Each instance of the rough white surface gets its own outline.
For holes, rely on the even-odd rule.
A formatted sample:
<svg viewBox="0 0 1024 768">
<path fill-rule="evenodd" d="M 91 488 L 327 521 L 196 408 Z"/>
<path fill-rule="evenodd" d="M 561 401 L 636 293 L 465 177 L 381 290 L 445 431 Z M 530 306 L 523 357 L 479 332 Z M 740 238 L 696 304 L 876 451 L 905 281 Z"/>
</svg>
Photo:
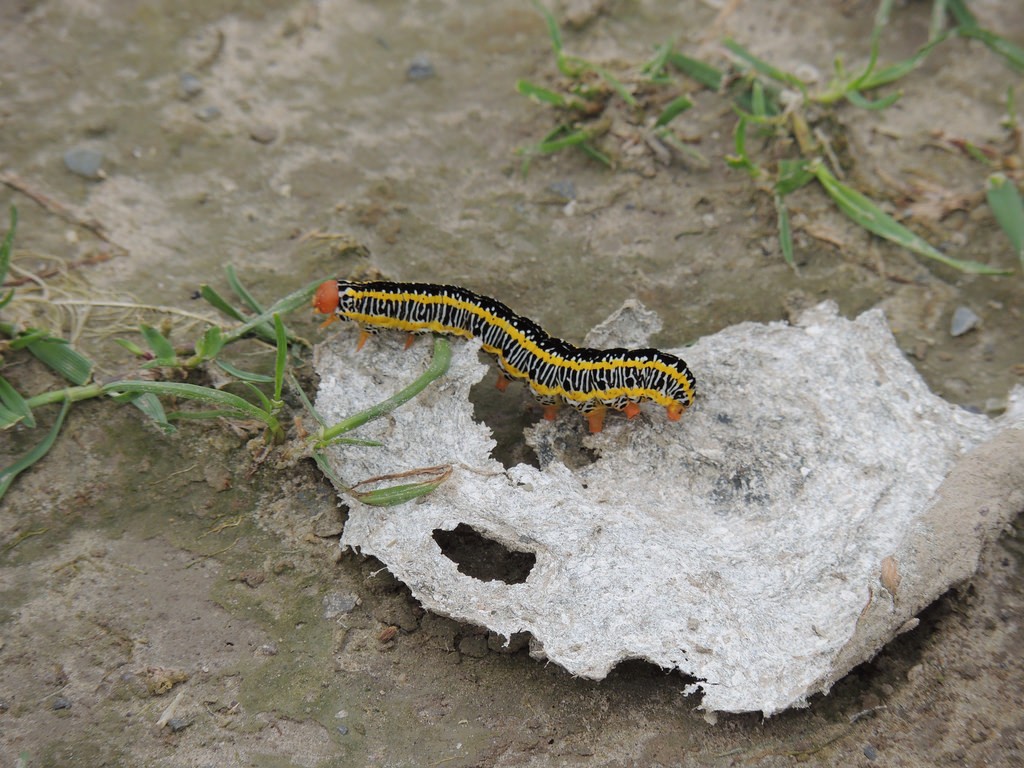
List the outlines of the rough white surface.
<svg viewBox="0 0 1024 768">
<path fill-rule="evenodd" d="M 642 658 L 693 677 L 704 710 L 776 712 L 803 703 L 874 653 L 933 599 L 974 572 L 981 547 L 1024 505 L 1024 429 L 1019 395 L 998 422 L 963 410 L 934 396 L 899 351 L 878 310 L 848 322 L 827 303 L 806 313 L 797 325 L 744 323 L 671 353 L 686 358 L 698 380 L 698 403 L 676 424 L 651 405 L 633 422 L 611 414 L 601 435 L 586 435 L 582 418 L 566 408 L 554 424 L 542 422 L 528 432 L 545 469 L 521 465 L 507 470 L 488 456 L 493 444 L 487 427 L 474 421 L 467 389 L 492 369 L 478 360 L 477 345 L 455 340 L 451 371 L 394 414 L 361 428 L 359 436 L 383 441 L 384 448 L 344 447 L 330 451 L 332 468 L 347 481 L 437 464 L 454 464 L 454 476 L 435 493 L 418 502 L 381 510 L 353 502 L 341 544 L 380 558 L 428 609 L 508 635 L 529 631 L 532 652 L 584 677 L 601 678 L 621 659 Z M 319 409 L 333 421 L 380 400 L 413 380 L 426 364 L 431 345 L 424 340 L 403 353 L 403 339 L 383 333 L 355 354 L 355 328 L 348 328 L 318 350 Z M 462 523 L 513 550 L 534 552 L 537 562 L 524 583 L 484 582 L 461 573 L 431 536 Z M 599 455 L 593 464 L 571 471 L 560 460 L 562 446 L 581 442 Z M 645 317 L 643 308 L 631 303 L 628 323 L 614 317 L 600 328 L 606 345 Z M 954 469 L 967 452 L 993 439 L 989 445 Z"/>
</svg>

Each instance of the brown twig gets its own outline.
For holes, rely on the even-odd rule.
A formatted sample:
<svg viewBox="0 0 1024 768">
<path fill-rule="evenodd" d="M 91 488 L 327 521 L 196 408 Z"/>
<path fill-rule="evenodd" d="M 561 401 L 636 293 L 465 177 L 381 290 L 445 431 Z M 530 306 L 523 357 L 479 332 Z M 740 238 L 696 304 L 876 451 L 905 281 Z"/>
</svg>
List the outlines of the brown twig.
<svg viewBox="0 0 1024 768">
<path fill-rule="evenodd" d="M 34 188 L 27 182 L 14 174 L 7 172 L 0 172 L 0 183 L 27 196 L 46 210 L 73 225 L 85 229 L 124 255 L 129 254 L 128 250 L 111 239 L 102 223 L 94 219 L 84 219 L 72 211 L 69 207 Z"/>
</svg>

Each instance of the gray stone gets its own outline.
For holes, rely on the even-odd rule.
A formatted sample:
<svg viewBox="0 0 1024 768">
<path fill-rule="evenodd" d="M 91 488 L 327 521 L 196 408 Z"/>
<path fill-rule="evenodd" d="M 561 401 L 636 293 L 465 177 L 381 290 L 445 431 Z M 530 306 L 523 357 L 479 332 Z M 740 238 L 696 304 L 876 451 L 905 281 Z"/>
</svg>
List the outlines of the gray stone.
<svg viewBox="0 0 1024 768">
<path fill-rule="evenodd" d="M 102 152 L 91 147 L 85 146 L 77 146 L 65 151 L 63 158 L 65 166 L 71 172 L 86 179 L 95 180 L 103 178 L 102 166 L 104 159 Z"/>
<path fill-rule="evenodd" d="M 210 122 L 220 117 L 222 113 L 218 107 L 214 105 L 206 105 L 195 110 L 194 114 L 196 118 L 203 122 Z"/>
<path fill-rule="evenodd" d="M 353 594 L 347 593 L 332 592 L 325 595 L 323 599 L 324 611 L 324 618 L 329 619 L 337 618 L 339 616 L 351 613 L 359 603 L 359 597 Z"/>
<path fill-rule="evenodd" d="M 966 306 L 958 306 L 955 310 L 951 321 L 950 332 L 953 337 L 957 337 L 965 334 L 977 327 L 980 322 L 979 316 Z"/>
<path fill-rule="evenodd" d="M 407 79 L 411 81 L 419 81 L 432 78 L 436 76 L 436 72 L 434 66 L 426 56 L 421 54 L 414 57 L 407 66 L 406 75 Z"/>
<path fill-rule="evenodd" d="M 279 132 L 275 127 L 267 124 L 259 124 L 252 127 L 250 134 L 250 138 L 255 141 L 262 144 L 268 144 L 272 143 L 278 138 Z"/>
<path fill-rule="evenodd" d="M 188 72 L 184 72 L 179 75 L 179 86 L 183 98 L 187 99 L 191 99 L 201 94 L 203 90 L 203 86 L 198 77 Z"/>
</svg>

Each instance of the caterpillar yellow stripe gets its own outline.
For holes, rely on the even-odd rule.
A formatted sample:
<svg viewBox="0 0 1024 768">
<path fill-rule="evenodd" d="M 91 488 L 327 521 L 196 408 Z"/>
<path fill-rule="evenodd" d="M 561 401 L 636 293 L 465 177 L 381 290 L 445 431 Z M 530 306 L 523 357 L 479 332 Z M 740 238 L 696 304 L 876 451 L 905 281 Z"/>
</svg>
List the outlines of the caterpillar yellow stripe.
<svg viewBox="0 0 1024 768">
<path fill-rule="evenodd" d="M 323 314 L 357 323 L 361 330 L 360 348 L 368 335 L 387 328 L 415 334 L 430 332 L 480 338 L 483 350 L 494 356 L 501 371 L 497 386 L 504 391 L 509 378 L 526 382 L 535 398 L 545 406 L 545 418 L 554 419 L 558 404 L 566 402 L 587 417 L 591 433 L 601 432 L 607 408 L 623 411 L 629 419 L 639 414 L 641 402 L 649 401 L 665 407 L 669 420 L 677 421 L 696 396 L 696 379 L 682 359 L 655 349 L 595 349 L 575 346 L 546 333 L 536 322 L 518 315 L 501 302 L 457 286 L 380 281 L 366 282 L 327 280 L 317 288 L 312 306 Z"/>
</svg>

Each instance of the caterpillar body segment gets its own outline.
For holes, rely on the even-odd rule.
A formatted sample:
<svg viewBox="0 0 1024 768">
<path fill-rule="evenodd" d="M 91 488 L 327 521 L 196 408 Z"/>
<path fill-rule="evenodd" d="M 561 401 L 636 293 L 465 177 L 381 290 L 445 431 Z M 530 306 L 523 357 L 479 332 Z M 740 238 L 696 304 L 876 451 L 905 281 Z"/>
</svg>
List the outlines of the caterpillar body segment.
<svg viewBox="0 0 1024 768">
<path fill-rule="evenodd" d="M 338 318 L 356 322 L 361 329 L 360 348 L 367 337 L 385 328 L 416 334 L 429 332 L 480 338 L 483 350 L 494 356 L 500 369 L 497 387 L 503 391 L 509 380 L 524 380 L 534 397 L 545 407 L 545 418 L 553 419 L 558 405 L 564 402 L 587 416 L 591 432 L 600 432 L 607 407 L 624 412 L 630 419 L 638 414 L 641 401 L 650 401 L 665 407 L 669 420 L 677 421 L 696 396 L 696 380 L 682 359 L 655 349 L 595 349 L 575 346 L 546 333 L 536 322 L 518 315 L 501 302 L 457 286 L 379 281 L 369 282 L 327 280 L 317 288 L 312 304 L 318 312 Z"/>
</svg>

